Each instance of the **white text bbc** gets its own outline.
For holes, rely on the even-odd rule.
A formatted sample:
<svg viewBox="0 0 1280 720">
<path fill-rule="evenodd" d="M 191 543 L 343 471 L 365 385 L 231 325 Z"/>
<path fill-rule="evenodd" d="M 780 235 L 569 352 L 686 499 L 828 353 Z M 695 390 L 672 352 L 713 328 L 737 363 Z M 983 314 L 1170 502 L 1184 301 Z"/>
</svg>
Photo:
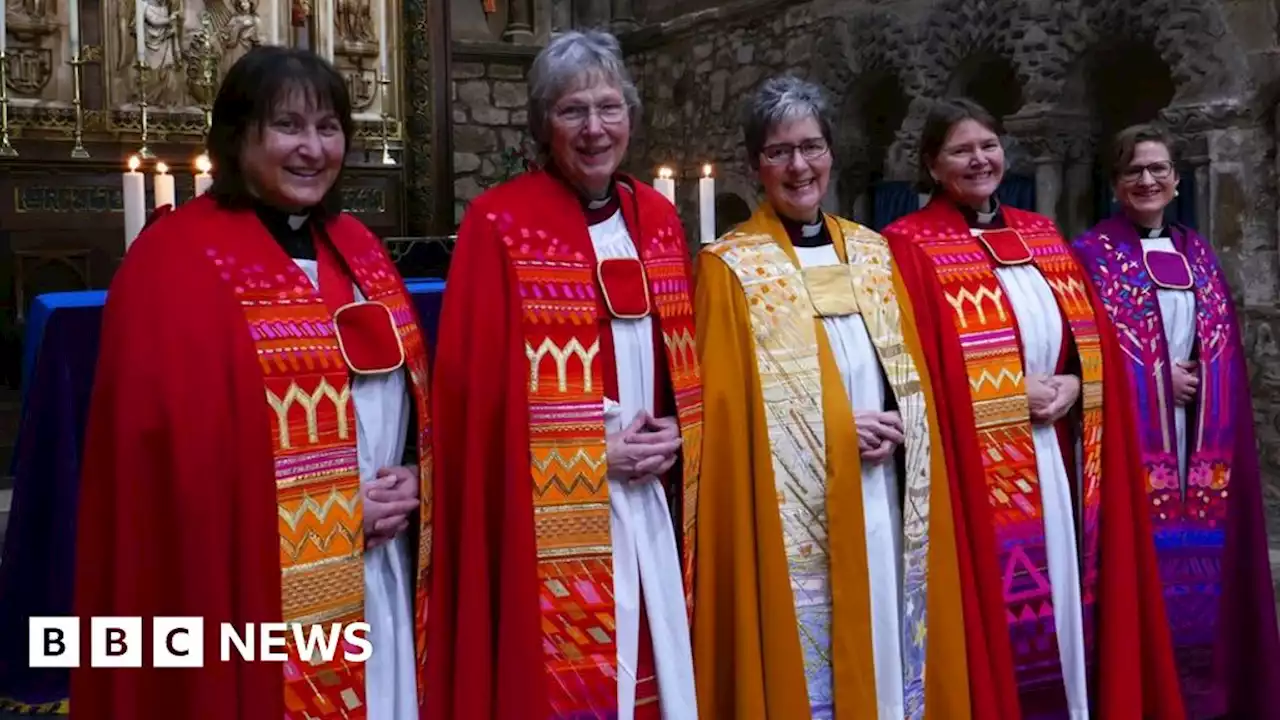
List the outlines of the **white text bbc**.
<svg viewBox="0 0 1280 720">
<path fill-rule="evenodd" d="M 285 649 L 290 637 L 302 660 L 331 662 L 341 653 L 343 661 L 357 663 L 366 662 L 372 653 L 369 623 L 314 625 L 281 622 L 237 625 L 222 622 L 218 631 L 221 662 L 231 662 L 234 652 L 241 660 L 283 662 L 289 659 Z M 197 617 L 154 617 L 151 624 L 151 666 L 159 668 L 195 668 L 204 666 L 204 619 Z M 90 667 L 137 668 L 143 666 L 143 619 L 139 617 L 91 617 L 90 622 Z M 29 663 L 31 667 L 79 667 L 81 662 L 81 619 L 77 617 L 31 617 L 29 625 Z"/>
</svg>

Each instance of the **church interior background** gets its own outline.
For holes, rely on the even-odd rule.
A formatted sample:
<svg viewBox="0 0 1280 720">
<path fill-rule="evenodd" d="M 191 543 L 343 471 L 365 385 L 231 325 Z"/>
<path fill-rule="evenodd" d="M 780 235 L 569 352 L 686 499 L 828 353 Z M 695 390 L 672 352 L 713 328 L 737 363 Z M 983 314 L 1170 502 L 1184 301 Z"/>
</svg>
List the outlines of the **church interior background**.
<svg viewBox="0 0 1280 720">
<path fill-rule="evenodd" d="M 310 47 L 332 59 L 347 78 L 359 122 L 347 173 L 346 208 L 384 237 L 407 276 L 445 276 L 454 231 L 469 200 L 521 169 L 528 155 L 526 69 L 542 43 L 557 29 L 604 26 L 619 34 L 643 101 L 642 120 L 635 129 L 628 170 L 645 179 L 668 167 L 676 180 L 676 201 L 696 243 L 699 179 L 706 163 L 715 168 L 717 232 L 747 217 L 757 198 L 741 149 L 737 102 L 767 75 L 791 71 L 822 82 L 838 108 L 837 174 L 827 204 L 876 229 L 919 205 L 911 183 L 919 134 L 932 97 L 969 94 L 1003 117 L 1011 169 L 1000 195 L 1006 203 L 1050 215 L 1070 238 L 1109 212 L 1112 199 L 1100 168 L 1101 138 L 1134 121 L 1161 120 L 1180 140 L 1182 188 L 1173 214 L 1211 238 L 1229 275 L 1245 328 L 1273 540 L 1280 549 L 1280 171 L 1276 150 L 1280 134 L 1280 0 L 428 0 L 0 0 L 4 5 L 3 137 L 0 141 L 0 384 L 0 472 L 7 468 L 21 417 L 22 331 L 33 296 L 50 291 L 106 288 L 125 248 L 121 173 L 129 157 L 150 150 L 140 171 L 153 175 L 162 161 L 175 178 L 177 202 L 191 199 L 212 97 L 222 73 L 249 47 L 260 42 Z M 7 512 L 10 479 L 0 480 L 0 538 Z"/>
</svg>

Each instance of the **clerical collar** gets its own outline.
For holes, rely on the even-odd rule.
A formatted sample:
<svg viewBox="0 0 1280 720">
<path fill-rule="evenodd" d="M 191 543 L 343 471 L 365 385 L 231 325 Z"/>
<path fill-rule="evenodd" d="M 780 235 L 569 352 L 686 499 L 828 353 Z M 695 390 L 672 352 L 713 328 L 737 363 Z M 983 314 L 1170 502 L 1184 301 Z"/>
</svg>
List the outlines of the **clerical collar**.
<svg viewBox="0 0 1280 720">
<path fill-rule="evenodd" d="M 826 226 L 824 213 L 819 212 L 818 219 L 810 223 L 804 223 L 779 215 L 781 221 L 793 246 L 800 247 L 819 247 L 832 244 L 832 240 Z"/>
<path fill-rule="evenodd" d="M 1167 237 L 1171 237 L 1169 228 L 1166 224 L 1158 228 L 1150 228 L 1135 222 L 1133 225 L 1140 238 L 1147 239 Z"/>
<path fill-rule="evenodd" d="M 605 197 L 597 200 L 581 200 L 588 225 L 596 225 L 611 219 L 620 209 L 616 184 L 611 183 L 608 193 Z"/>
<path fill-rule="evenodd" d="M 315 260 L 316 256 L 309 214 L 292 214 L 267 205 L 258 201 L 254 206 L 256 215 L 284 251 L 292 258 L 298 260 Z"/>
<path fill-rule="evenodd" d="M 989 210 L 980 211 L 964 204 L 957 203 L 956 206 L 965 218 L 969 227 L 979 229 L 992 229 L 1005 227 L 1001 204 L 993 195 L 989 200 Z"/>
</svg>

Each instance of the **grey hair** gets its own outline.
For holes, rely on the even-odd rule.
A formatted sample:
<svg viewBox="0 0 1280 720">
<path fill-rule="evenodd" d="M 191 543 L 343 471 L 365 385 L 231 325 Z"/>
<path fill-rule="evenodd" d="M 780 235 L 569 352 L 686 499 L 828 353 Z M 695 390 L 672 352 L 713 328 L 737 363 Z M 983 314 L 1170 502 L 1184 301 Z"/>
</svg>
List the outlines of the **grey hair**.
<svg viewBox="0 0 1280 720">
<path fill-rule="evenodd" d="M 633 123 L 640 109 L 639 95 L 624 62 L 620 44 L 615 36 L 604 31 L 588 30 L 559 33 L 538 53 L 531 66 L 528 76 L 529 97 L 528 116 L 530 133 L 541 149 L 545 152 L 550 136 L 550 117 L 553 106 L 565 94 L 595 80 L 602 80 L 621 89 Z"/>
<path fill-rule="evenodd" d="M 833 145 L 833 123 L 826 95 L 820 86 L 791 75 L 773 77 L 764 81 L 744 106 L 742 121 L 745 144 L 749 163 L 754 170 L 758 170 L 759 158 L 770 130 L 782 122 L 809 117 L 815 118 L 829 147 Z"/>
</svg>

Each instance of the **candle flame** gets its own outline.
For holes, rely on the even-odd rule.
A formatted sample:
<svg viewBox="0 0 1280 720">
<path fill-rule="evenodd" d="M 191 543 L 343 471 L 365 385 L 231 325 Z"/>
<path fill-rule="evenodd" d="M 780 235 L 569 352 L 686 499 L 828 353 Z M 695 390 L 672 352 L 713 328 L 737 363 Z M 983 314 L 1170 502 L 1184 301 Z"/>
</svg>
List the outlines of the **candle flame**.
<svg viewBox="0 0 1280 720">
<path fill-rule="evenodd" d="M 704 177 L 708 177 L 708 178 L 712 176 L 712 164 L 704 164 L 703 171 Z"/>
<path fill-rule="evenodd" d="M 212 164 L 207 154 L 201 153 L 195 160 L 195 168 L 202 174 L 206 174 L 210 172 L 212 168 Z"/>
<path fill-rule="evenodd" d="M 659 177 L 663 179 L 670 179 L 672 176 L 672 170 L 666 167 L 659 168 Z"/>
<path fill-rule="evenodd" d="M 130 157 L 128 161 L 128 167 L 130 172 L 136 172 L 140 166 L 141 162 L 137 155 Z"/>
<path fill-rule="evenodd" d="M 156 170 L 158 174 L 166 174 L 168 171 L 168 166 L 163 162 L 158 162 L 156 166 Z"/>
</svg>

